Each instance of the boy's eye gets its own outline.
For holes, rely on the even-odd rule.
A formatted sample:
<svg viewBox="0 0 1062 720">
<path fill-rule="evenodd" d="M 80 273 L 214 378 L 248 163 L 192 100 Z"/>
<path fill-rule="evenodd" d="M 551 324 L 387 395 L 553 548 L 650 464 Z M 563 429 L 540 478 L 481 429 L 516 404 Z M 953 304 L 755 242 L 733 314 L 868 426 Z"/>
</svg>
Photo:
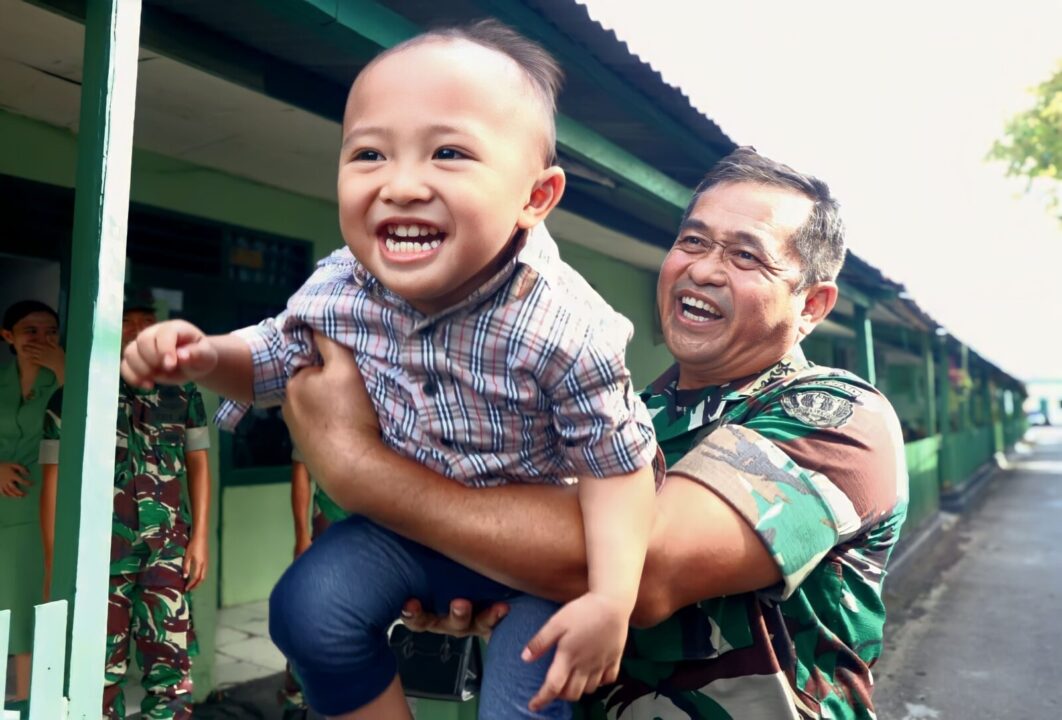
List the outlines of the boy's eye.
<svg viewBox="0 0 1062 720">
<path fill-rule="evenodd" d="M 383 156 L 378 152 L 374 150 L 362 150 L 357 152 L 353 156 L 353 160 L 357 161 L 376 162 L 382 160 Z"/>
<path fill-rule="evenodd" d="M 459 150 L 451 147 L 444 147 L 435 151 L 432 159 L 445 160 L 454 160 L 465 159 L 468 157 Z"/>
</svg>

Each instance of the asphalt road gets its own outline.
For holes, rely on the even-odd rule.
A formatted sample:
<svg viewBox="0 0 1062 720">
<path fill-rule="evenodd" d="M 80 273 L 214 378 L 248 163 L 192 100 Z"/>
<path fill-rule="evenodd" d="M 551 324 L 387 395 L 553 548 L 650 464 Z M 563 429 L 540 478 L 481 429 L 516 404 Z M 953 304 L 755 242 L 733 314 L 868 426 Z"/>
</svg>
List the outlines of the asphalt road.
<svg viewBox="0 0 1062 720">
<path fill-rule="evenodd" d="M 885 580 L 889 613 L 883 656 L 875 670 L 875 698 L 880 720 L 1062 720 L 1062 429 L 1035 428 L 1005 471 L 1000 471 L 981 496 L 959 516 L 944 514 L 944 530 L 907 555 L 894 577 Z"/>
</svg>

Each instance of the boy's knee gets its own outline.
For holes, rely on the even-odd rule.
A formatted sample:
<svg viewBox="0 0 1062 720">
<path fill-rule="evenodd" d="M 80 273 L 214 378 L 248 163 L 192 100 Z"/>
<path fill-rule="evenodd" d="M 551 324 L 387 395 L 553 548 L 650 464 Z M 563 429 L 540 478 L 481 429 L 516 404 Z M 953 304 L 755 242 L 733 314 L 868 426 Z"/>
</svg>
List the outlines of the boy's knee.
<svg viewBox="0 0 1062 720">
<path fill-rule="evenodd" d="M 317 625 L 321 620 L 320 608 L 313 607 L 319 600 L 315 593 L 308 592 L 308 587 L 292 574 L 291 569 L 281 577 L 271 594 L 269 601 L 269 632 L 274 644 L 288 657 L 296 661 L 308 652 L 312 653 L 322 636 L 324 629 Z"/>
</svg>

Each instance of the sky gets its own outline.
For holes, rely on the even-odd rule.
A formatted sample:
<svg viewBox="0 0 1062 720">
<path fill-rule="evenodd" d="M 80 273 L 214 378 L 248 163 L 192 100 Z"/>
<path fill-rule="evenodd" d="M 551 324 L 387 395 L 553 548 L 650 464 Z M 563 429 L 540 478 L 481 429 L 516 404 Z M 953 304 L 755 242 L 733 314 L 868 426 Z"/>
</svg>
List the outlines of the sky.
<svg viewBox="0 0 1062 720">
<path fill-rule="evenodd" d="M 1062 225 L 1046 211 L 1042 198 L 1025 194 L 1025 181 L 1004 177 L 1004 166 L 984 160 L 993 141 L 1001 136 L 1007 119 L 1034 103 L 1031 88 L 1050 77 L 1062 59 L 1062 1 L 1020 0 L 1004 4 L 963 1 L 864 3 L 835 0 L 731 2 L 720 0 L 581 0 L 595 19 L 613 31 L 736 141 L 826 180 L 841 203 L 851 250 L 906 287 L 923 309 L 982 356 L 1022 379 L 1062 377 Z"/>
</svg>

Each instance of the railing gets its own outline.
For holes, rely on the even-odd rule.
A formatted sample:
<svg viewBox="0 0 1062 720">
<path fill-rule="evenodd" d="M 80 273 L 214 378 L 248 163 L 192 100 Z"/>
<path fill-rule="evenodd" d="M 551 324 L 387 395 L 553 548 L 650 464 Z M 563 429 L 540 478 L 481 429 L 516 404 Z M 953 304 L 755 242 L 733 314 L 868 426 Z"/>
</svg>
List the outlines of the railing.
<svg viewBox="0 0 1062 720">
<path fill-rule="evenodd" d="M 997 450 L 996 441 L 996 433 L 994 425 L 985 425 L 946 435 L 941 451 L 941 488 L 944 492 L 961 490 L 973 477 L 976 470 L 991 459 Z"/>
<path fill-rule="evenodd" d="M 935 436 L 905 444 L 906 461 L 909 478 L 909 502 L 907 518 L 905 524 L 905 533 L 910 533 L 938 511 L 940 495 L 939 462 L 941 445 L 941 436 Z"/>
<path fill-rule="evenodd" d="M 65 599 L 35 606 L 34 635 L 31 675 L 29 720 L 61 720 L 68 717 L 68 702 L 63 693 L 66 657 L 66 644 L 68 605 Z M 0 612 L 0 658 L 7 658 L 11 611 L 4 610 Z M 21 714 L 15 710 L 3 710 L 0 705 L 0 720 L 19 720 Z M 0 673 L 0 698 L 6 697 L 6 673 Z"/>
</svg>

